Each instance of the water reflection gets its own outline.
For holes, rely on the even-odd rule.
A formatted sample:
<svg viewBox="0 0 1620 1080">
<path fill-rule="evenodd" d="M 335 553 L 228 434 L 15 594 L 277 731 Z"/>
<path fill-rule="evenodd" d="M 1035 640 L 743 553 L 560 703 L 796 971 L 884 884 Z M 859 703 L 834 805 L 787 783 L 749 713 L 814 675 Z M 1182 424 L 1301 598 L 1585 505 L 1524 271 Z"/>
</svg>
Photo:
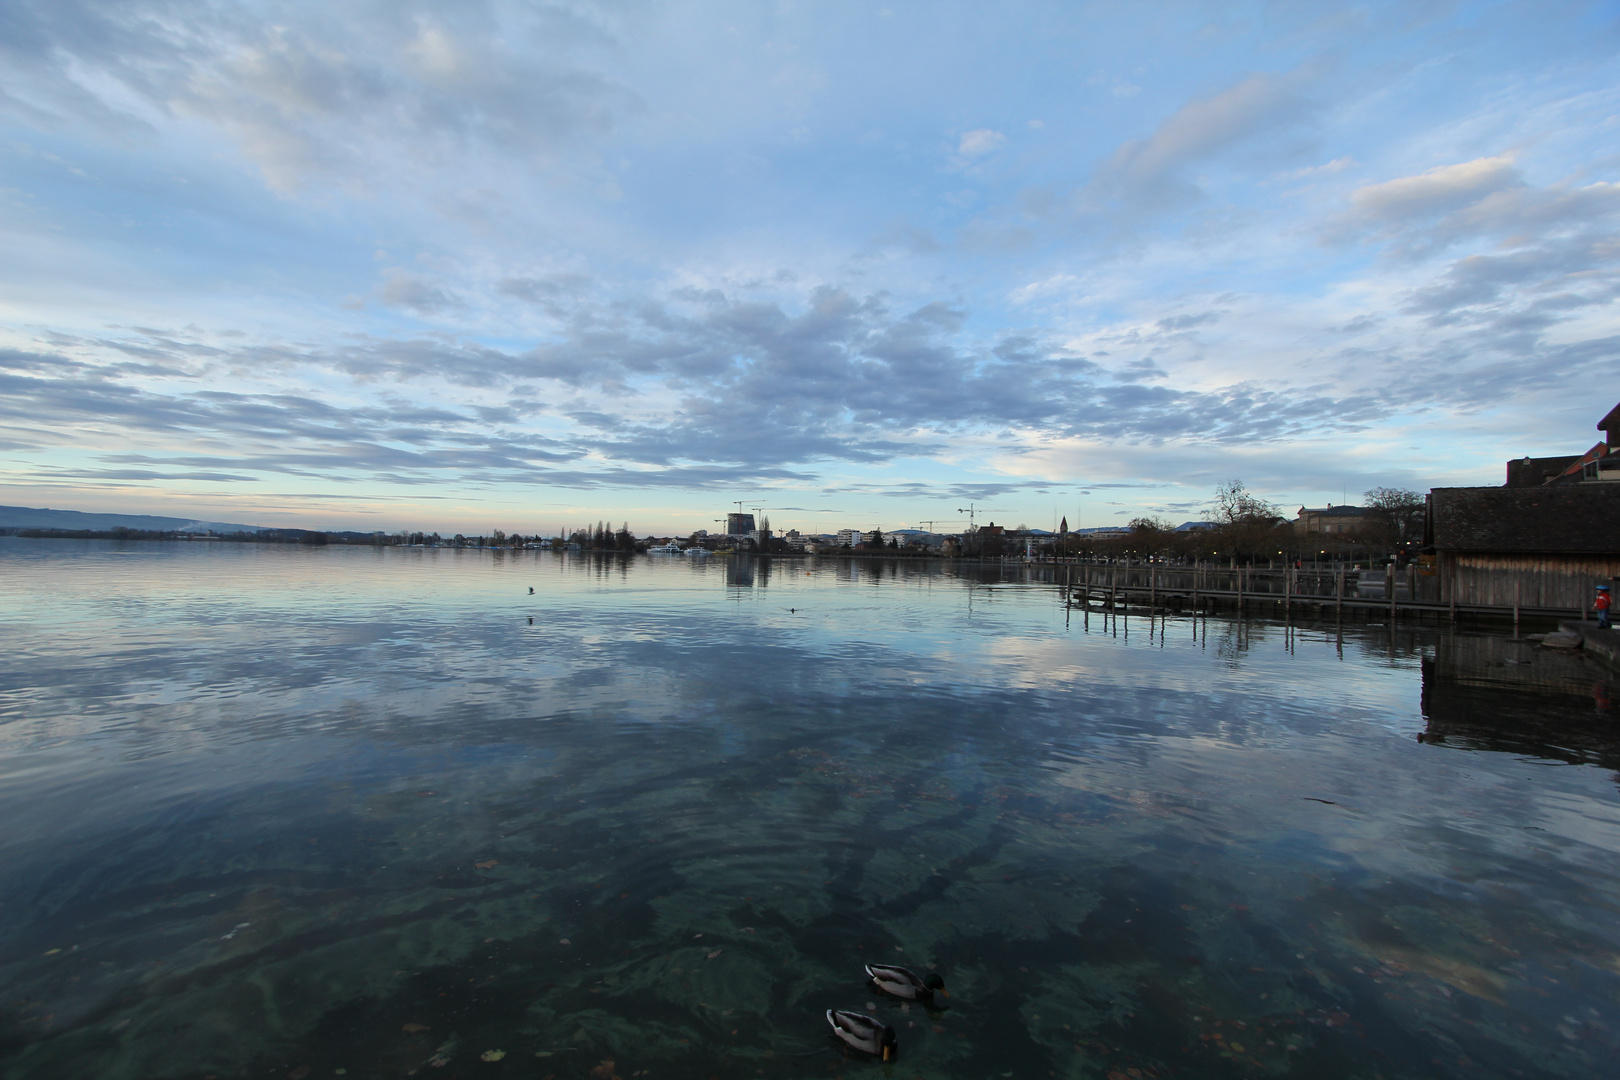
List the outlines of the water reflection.
<svg viewBox="0 0 1620 1080">
<path fill-rule="evenodd" d="M 8 1077 L 308 1076 L 509 1075 L 565 1077 L 851 1075 L 819 1014 L 826 1006 L 872 1008 L 899 1029 L 903 1076 L 1599 1076 L 1614 1052 L 1620 955 L 1614 919 L 1620 823 L 1605 716 L 1564 667 L 1508 664 L 1523 648 L 1418 628 L 1071 616 L 1040 571 L 869 560 L 651 560 L 452 551 L 174 551 L 191 546 L 21 543 L 0 548 L 0 735 L 6 779 L 0 791 L 0 1066 Z M 866 959 L 943 971 L 954 995 L 940 1012 L 876 1002 L 861 984 Z"/>
<path fill-rule="evenodd" d="M 1577 652 L 1544 649 L 1524 639 L 1450 634 L 1437 638 L 1433 657 L 1423 662 L 1423 705 L 1426 727 L 1420 738 L 1431 745 L 1511 752 L 1552 760 L 1620 768 L 1620 729 L 1611 705 L 1615 673 L 1602 663 Z"/>
</svg>

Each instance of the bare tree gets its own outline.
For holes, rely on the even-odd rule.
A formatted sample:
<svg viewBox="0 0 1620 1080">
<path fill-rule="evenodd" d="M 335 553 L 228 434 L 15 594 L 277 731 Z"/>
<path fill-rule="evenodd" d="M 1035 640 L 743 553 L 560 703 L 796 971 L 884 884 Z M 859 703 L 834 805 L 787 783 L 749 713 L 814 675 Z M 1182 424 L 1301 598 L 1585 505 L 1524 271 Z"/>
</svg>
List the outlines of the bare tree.
<svg viewBox="0 0 1620 1080">
<path fill-rule="evenodd" d="M 1276 505 L 1248 491 L 1243 481 L 1233 478 L 1217 488 L 1212 507 L 1216 522 L 1223 525 L 1239 525 L 1268 524 L 1280 514 Z"/>
<path fill-rule="evenodd" d="M 1279 509 L 1276 505 L 1250 492 L 1241 479 L 1231 479 L 1217 489 L 1212 506 L 1212 515 L 1217 525 L 1209 537 L 1233 556 L 1252 559 L 1262 552 L 1272 552 L 1277 541 Z"/>
<path fill-rule="evenodd" d="M 1367 519 L 1363 529 L 1367 541 L 1393 551 L 1405 546 L 1421 535 L 1423 514 L 1425 505 L 1424 497 L 1416 491 L 1402 488 L 1379 487 L 1365 492 Z"/>
</svg>

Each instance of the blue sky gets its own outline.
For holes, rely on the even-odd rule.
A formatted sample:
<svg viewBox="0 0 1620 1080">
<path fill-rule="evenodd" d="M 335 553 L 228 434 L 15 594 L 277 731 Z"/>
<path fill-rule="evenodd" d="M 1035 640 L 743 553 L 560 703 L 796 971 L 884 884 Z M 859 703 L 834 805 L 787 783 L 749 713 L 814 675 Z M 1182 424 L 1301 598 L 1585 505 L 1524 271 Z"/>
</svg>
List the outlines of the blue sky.
<svg viewBox="0 0 1620 1080">
<path fill-rule="evenodd" d="M 1216 484 L 1233 477 L 1288 508 L 1354 499 L 1368 487 L 1499 483 L 1507 456 L 1582 452 L 1619 399 L 1620 29 L 1615 4 L 668 4 L 3 2 L 0 10 L 0 502 L 328 527 L 530 531 L 608 518 L 647 533 L 702 528 L 738 499 L 803 530 L 952 520 L 972 500 L 1010 523 L 1110 525 L 1140 514 L 1196 518 Z"/>
</svg>

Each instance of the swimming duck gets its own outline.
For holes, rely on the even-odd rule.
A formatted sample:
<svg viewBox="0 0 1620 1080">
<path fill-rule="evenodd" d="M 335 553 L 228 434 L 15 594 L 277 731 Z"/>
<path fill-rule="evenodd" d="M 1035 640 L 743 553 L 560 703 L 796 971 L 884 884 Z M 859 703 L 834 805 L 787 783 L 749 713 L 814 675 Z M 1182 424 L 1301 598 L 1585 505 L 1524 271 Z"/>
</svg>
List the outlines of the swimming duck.
<svg viewBox="0 0 1620 1080">
<path fill-rule="evenodd" d="M 920 978 L 913 972 L 903 967 L 877 964 L 866 964 L 865 969 L 877 989 L 897 998 L 921 1001 L 927 1003 L 932 1002 L 936 993 L 944 997 L 950 997 L 942 978 L 937 974 L 931 973 L 925 978 Z"/>
<path fill-rule="evenodd" d="M 850 1011 L 828 1009 L 826 1013 L 827 1020 L 839 1038 L 855 1049 L 881 1057 L 886 1062 L 897 1058 L 897 1040 L 895 1030 L 870 1016 Z"/>
</svg>

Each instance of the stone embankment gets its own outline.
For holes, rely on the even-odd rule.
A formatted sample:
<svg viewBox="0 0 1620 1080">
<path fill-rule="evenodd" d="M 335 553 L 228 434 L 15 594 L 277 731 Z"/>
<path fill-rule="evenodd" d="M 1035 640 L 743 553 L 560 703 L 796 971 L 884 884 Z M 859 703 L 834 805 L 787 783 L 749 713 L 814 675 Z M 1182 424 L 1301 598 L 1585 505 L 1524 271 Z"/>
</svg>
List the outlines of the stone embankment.
<svg viewBox="0 0 1620 1080">
<path fill-rule="evenodd" d="M 1560 623 L 1560 635 L 1548 635 L 1548 639 L 1566 634 L 1579 640 L 1569 641 L 1568 645 L 1582 648 L 1589 655 L 1603 660 L 1620 668 L 1620 630 L 1599 628 L 1595 622 L 1585 621 L 1565 621 Z M 1544 639 L 1543 644 L 1556 647 L 1552 641 Z"/>
</svg>

